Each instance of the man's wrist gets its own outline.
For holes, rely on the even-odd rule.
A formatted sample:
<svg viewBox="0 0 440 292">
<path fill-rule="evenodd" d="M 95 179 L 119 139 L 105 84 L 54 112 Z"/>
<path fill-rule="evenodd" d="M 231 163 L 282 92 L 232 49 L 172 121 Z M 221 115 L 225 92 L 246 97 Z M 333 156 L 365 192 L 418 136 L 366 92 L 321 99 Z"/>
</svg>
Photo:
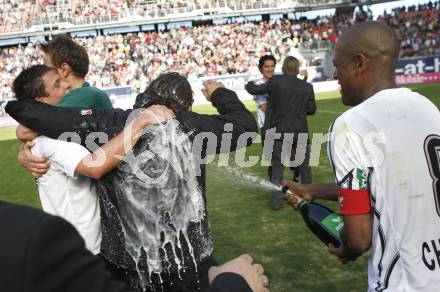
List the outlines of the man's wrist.
<svg viewBox="0 0 440 292">
<path fill-rule="evenodd" d="M 305 187 L 305 191 L 304 189 L 303 196 L 309 201 L 314 201 L 319 195 L 319 194 L 318 190 L 308 187 L 308 185 L 304 185 Z"/>
<path fill-rule="evenodd" d="M 222 94 L 223 89 L 224 90 L 228 90 L 224 87 L 218 87 L 220 88 L 216 88 L 212 93 L 209 100 L 211 100 L 210 101 L 214 107 L 217 107 L 217 105 L 220 101 L 221 100 L 225 98 L 225 94 Z"/>
<path fill-rule="evenodd" d="M 348 261 L 354 261 L 362 254 L 352 252 L 344 243 L 342 245 L 344 249 L 345 260 L 346 259 Z"/>
<path fill-rule="evenodd" d="M 137 135 L 138 134 L 142 132 L 146 127 L 151 126 L 151 123 L 146 119 L 145 119 L 139 118 L 135 120 L 131 126 L 133 134 Z"/>
<path fill-rule="evenodd" d="M 215 97 L 220 95 L 220 91 L 223 89 L 226 89 L 223 87 L 219 87 L 217 88 L 211 93 L 210 97 L 210 101 L 213 102 Z"/>
<path fill-rule="evenodd" d="M 345 230 L 343 227 L 341 231 L 340 230 L 341 247 L 342 247 L 345 258 L 348 261 L 354 261 L 361 255 L 363 254 L 359 252 L 360 251 L 350 249 L 350 246 L 347 242 L 347 240 Z"/>
</svg>

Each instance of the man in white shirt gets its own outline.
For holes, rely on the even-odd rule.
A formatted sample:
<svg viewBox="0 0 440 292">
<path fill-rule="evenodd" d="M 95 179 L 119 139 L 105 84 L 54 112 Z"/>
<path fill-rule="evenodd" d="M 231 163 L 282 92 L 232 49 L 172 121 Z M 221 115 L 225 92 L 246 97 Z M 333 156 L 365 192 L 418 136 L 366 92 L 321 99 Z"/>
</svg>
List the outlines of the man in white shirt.
<svg viewBox="0 0 440 292">
<path fill-rule="evenodd" d="M 266 116 L 267 106 L 268 93 L 264 93 L 266 94 L 252 95 L 256 105 L 257 117 L 257 121 L 260 131 L 262 146 L 264 149 L 265 133 L 265 128 L 264 128 Z M 276 58 L 272 55 L 265 55 L 260 57 L 259 61 L 258 68 L 263 77 L 255 81 L 255 84 L 260 85 L 267 82 L 273 75 L 275 70 L 276 64 Z M 268 168 L 268 177 L 271 178 L 271 165 Z"/>
<path fill-rule="evenodd" d="M 276 64 L 276 60 L 274 56 L 270 55 L 264 55 L 259 59 L 259 63 L 258 68 L 262 75 L 262 77 L 254 82 L 259 85 L 264 83 L 268 81 L 273 76 L 275 69 Z M 253 97 L 256 104 L 257 114 L 257 119 L 258 125 L 260 129 L 262 137 L 262 142 L 264 142 L 264 131 L 265 115 L 267 108 L 267 102 L 268 94 L 253 95 Z"/>
<path fill-rule="evenodd" d="M 342 102 L 353 107 L 339 117 L 330 128 L 331 135 L 328 150 L 329 157 L 337 184 L 324 184 L 302 185 L 285 181 L 291 191 L 307 200 L 320 199 L 339 200 L 340 208 L 339 213 L 343 215 L 344 227 L 340 233 L 342 243 L 340 247 L 329 246 L 329 250 L 344 263 L 355 259 L 367 250 L 371 251 L 368 272 L 369 291 L 440 291 L 440 278 L 438 274 L 440 267 L 440 168 L 439 159 L 440 139 L 440 114 L 436 106 L 423 96 L 405 88 L 397 88 L 394 79 L 394 70 L 399 50 L 399 43 L 393 30 L 382 23 L 371 22 L 354 25 L 340 36 L 336 45 L 334 60 L 341 89 Z M 287 194 L 286 199 L 292 206 L 297 207 L 297 199 Z"/>
<path fill-rule="evenodd" d="M 87 249 L 96 254 L 100 253 L 101 227 L 99 203 L 93 178 L 99 178 L 119 164 L 117 156 L 125 154 L 132 149 L 124 145 L 124 131 L 92 154 L 85 148 L 78 144 L 64 141 L 56 140 L 43 136 L 36 137 L 33 141 L 36 145 L 31 149 L 34 155 L 47 157 L 51 164 L 49 171 L 38 179 L 38 189 L 43 210 L 51 214 L 62 217 L 74 225 L 85 241 Z M 36 65 L 22 71 L 14 81 L 13 88 L 17 99 L 29 99 L 54 105 L 60 101 L 69 88 L 69 84 L 54 70 L 44 65 Z M 126 126 L 132 131 L 126 136 L 131 138 L 130 145 L 134 145 L 145 127 L 156 122 L 154 118 L 141 113 L 132 123 Z M 105 159 L 99 163 L 95 158 L 100 157 L 105 154 Z"/>
<path fill-rule="evenodd" d="M 31 151 L 35 155 L 48 157 L 51 165 L 47 173 L 38 178 L 38 190 L 43 210 L 48 213 L 62 217 L 74 225 L 85 241 L 87 249 L 96 254 L 100 253 L 101 232 L 99 203 L 94 182 L 90 177 L 79 175 L 75 170 L 79 163 L 91 153 L 88 150 L 79 144 L 55 140 L 42 135 L 33 140 L 35 144 Z"/>
</svg>

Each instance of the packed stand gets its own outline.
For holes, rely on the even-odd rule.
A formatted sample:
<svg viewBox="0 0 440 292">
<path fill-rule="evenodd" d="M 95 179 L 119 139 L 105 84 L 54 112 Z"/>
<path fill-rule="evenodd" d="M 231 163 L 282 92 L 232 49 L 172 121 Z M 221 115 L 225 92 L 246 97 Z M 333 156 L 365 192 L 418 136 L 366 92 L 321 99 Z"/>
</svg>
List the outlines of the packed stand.
<svg viewBox="0 0 440 292">
<path fill-rule="evenodd" d="M 303 5 L 331 4 L 332 0 L 319 1 L 311 0 L 215 0 L 101 0 L 35 0 L 31 1 L 21 0 L 0 0 L 0 20 L 2 24 L 0 27 L 0 33 L 22 31 L 35 25 L 61 23 L 68 23 L 76 25 L 115 22 L 122 19 L 126 19 L 138 17 L 152 18 L 185 13 L 200 9 L 206 9 L 213 11 L 218 8 L 226 8 L 234 10 L 238 10 L 257 9 L 275 7 L 286 7 L 286 5 L 295 5 L 299 3 Z M 339 4 L 342 0 L 336 0 Z"/>
<path fill-rule="evenodd" d="M 355 22 L 368 18 L 368 12 L 353 14 L 345 14 L 334 16 L 320 17 L 310 20 L 303 18 L 296 20 L 281 20 L 269 22 L 249 23 L 174 29 L 170 31 L 101 36 L 93 38 L 77 38 L 76 41 L 87 48 L 90 58 L 90 67 L 88 80 L 97 87 L 132 86 L 138 92 L 148 82 L 164 72 L 177 71 L 191 78 L 219 75 L 256 72 L 258 57 L 269 52 L 279 60 L 288 55 L 295 54 L 297 50 L 326 48 L 333 45 L 341 31 Z M 440 17 L 439 3 L 423 5 L 424 6 L 397 9 L 390 14 L 386 13 L 379 18 L 395 28 L 402 42 L 401 57 L 432 55 L 440 55 L 439 23 Z M 10 89 L 12 81 L 23 68 L 41 62 L 41 55 L 37 44 L 12 48 L 0 48 L 0 71 L 1 95 L 4 99 L 12 96 Z"/>
<path fill-rule="evenodd" d="M 407 57 L 421 56 L 440 55 L 440 2 L 423 4 L 425 5 L 411 6 L 407 8 L 400 8 L 396 9 L 390 14 L 385 13 L 379 19 L 387 23 L 387 24 L 395 29 L 396 33 L 401 41 L 400 57 L 404 58 Z"/>
<path fill-rule="evenodd" d="M 30 66 L 42 63 L 42 54 L 40 50 L 36 46 L 32 45 L 24 46 L 6 48 L 0 48 L 0 100 L 5 100 L 9 99 L 13 97 L 12 84 L 16 76 L 24 69 Z"/>
<path fill-rule="evenodd" d="M 41 11 L 41 6 L 32 4 L 32 1 L 8 0 L 0 0 L 0 23 L 3 25 L 0 25 L 0 33 L 4 32 L 19 31 L 23 30 L 29 26 L 29 22 Z"/>
<path fill-rule="evenodd" d="M 129 14 L 129 9 L 134 1 L 114 0 L 37 0 L 32 1 L 20 0 L 0 0 L 0 22 L 3 24 L 0 27 L 0 32 L 7 32 L 22 31 L 29 28 L 34 25 L 69 22 L 75 24 L 88 24 L 115 21 Z"/>
</svg>

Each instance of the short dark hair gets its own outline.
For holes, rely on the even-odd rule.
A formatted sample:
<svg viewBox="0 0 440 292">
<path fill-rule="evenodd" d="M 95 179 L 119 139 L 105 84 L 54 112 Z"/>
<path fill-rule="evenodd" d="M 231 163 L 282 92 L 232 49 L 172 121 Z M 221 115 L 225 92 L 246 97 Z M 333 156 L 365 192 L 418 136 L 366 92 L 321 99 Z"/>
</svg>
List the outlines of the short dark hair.
<svg viewBox="0 0 440 292">
<path fill-rule="evenodd" d="M 42 44 L 40 45 L 43 52 L 51 58 L 53 65 L 57 68 L 61 67 L 62 63 L 67 63 L 71 68 L 74 75 L 78 77 L 83 78 L 87 75 L 89 67 L 89 58 L 86 49 L 75 42 L 69 35 L 65 34 L 61 34 L 56 36 L 50 41 L 46 44 Z"/>
<path fill-rule="evenodd" d="M 54 69 L 49 67 L 45 65 L 34 65 L 22 71 L 15 79 L 13 83 L 13 90 L 17 99 L 28 99 L 33 100 L 37 97 L 44 97 L 49 96 L 45 89 L 43 78 L 44 75 Z"/>
<path fill-rule="evenodd" d="M 261 72 L 263 68 L 265 62 L 269 60 L 274 61 L 275 65 L 276 64 L 276 60 L 274 56 L 272 55 L 265 55 L 261 57 L 260 56 L 258 67 L 260 71 Z"/>
<path fill-rule="evenodd" d="M 162 74 L 154 80 L 150 84 L 145 91 L 137 96 L 134 108 L 142 108 L 147 107 L 153 104 L 159 104 L 164 105 L 170 108 L 175 112 L 182 110 L 188 110 L 193 102 L 193 92 L 187 79 L 183 76 L 175 72 Z"/>
</svg>

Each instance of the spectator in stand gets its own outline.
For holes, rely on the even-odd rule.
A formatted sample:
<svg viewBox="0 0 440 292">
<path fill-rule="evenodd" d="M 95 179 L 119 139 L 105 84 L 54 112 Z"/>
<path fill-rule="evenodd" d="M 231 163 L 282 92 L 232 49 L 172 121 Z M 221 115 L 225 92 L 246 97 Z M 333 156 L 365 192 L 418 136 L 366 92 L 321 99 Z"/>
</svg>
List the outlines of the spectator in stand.
<svg viewBox="0 0 440 292">
<path fill-rule="evenodd" d="M 407 8 L 403 7 L 394 9 L 390 14 L 386 13 L 382 16 L 378 18 L 394 29 L 400 41 L 400 58 L 410 57 L 436 55 L 440 54 L 440 27 L 439 23 L 440 19 L 440 11 L 439 2 L 435 3 L 429 2 L 428 3 L 419 5 L 417 7 L 414 5 Z"/>
</svg>

